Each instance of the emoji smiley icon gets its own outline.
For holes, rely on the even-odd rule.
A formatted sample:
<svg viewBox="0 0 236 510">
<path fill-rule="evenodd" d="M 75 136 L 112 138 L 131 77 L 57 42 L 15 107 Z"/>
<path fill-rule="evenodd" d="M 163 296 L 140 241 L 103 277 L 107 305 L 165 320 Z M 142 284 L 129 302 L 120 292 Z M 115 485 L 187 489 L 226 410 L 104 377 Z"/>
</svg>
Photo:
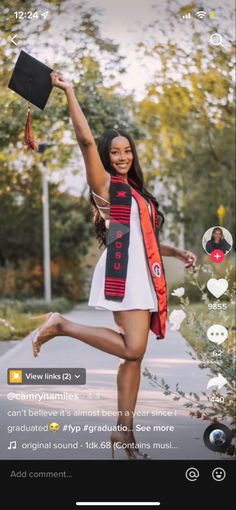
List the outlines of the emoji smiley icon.
<svg viewBox="0 0 236 510">
<path fill-rule="evenodd" d="M 223 481 L 225 479 L 226 475 L 226 471 L 221 467 L 218 467 L 214 469 L 212 473 L 212 478 L 216 481 Z"/>
<path fill-rule="evenodd" d="M 59 423 L 55 422 L 53 422 L 49 424 L 49 430 L 53 432 L 56 432 L 60 430 L 60 426 Z"/>
</svg>

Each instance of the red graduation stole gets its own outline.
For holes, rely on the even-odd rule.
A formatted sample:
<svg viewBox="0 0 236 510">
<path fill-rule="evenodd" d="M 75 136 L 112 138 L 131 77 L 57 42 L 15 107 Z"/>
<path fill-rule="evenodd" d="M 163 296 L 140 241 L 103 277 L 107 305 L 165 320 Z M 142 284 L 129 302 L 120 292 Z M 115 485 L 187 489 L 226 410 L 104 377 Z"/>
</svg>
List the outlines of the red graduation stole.
<svg viewBox="0 0 236 510">
<path fill-rule="evenodd" d="M 140 217 L 140 221 L 148 264 L 158 303 L 158 312 L 152 312 L 150 329 L 156 334 L 157 339 L 161 339 L 165 338 L 167 314 L 167 289 L 163 264 L 159 246 L 158 235 L 158 229 L 159 225 L 158 216 L 155 206 L 151 201 L 149 202 L 151 206 L 152 218 L 150 216 L 147 205 L 144 199 L 137 191 L 132 188 L 132 194 L 138 204 Z"/>
<path fill-rule="evenodd" d="M 161 339 L 165 337 L 167 313 L 167 291 L 164 270 L 158 242 L 158 231 L 159 227 L 158 214 L 154 205 L 150 200 L 151 208 L 151 217 L 145 199 L 133 188 L 119 176 L 111 176 L 110 197 L 111 197 L 110 218 L 110 225 L 107 240 L 107 253 L 105 279 L 105 298 L 109 300 L 117 301 L 121 302 L 124 298 L 128 263 L 128 252 L 130 232 L 130 222 L 131 200 L 133 196 L 137 202 L 139 210 L 141 228 L 143 235 L 146 256 L 158 303 L 158 312 L 152 312 L 150 329 L 156 334 L 157 339 Z"/>
</svg>

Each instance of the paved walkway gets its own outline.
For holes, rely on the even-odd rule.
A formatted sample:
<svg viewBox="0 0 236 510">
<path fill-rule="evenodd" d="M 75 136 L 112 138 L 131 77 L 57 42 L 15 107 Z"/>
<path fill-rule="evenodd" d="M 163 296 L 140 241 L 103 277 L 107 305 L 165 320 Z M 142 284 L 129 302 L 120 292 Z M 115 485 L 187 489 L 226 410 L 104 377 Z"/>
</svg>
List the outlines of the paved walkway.
<svg viewBox="0 0 236 510">
<path fill-rule="evenodd" d="M 13 347 L 0 356 L 0 377 L 2 400 L 2 441 L 0 457 L 4 459 L 14 458 L 21 459 L 111 459 L 111 453 L 109 445 L 110 431 L 104 430 L 91 433 L 87 426 L 113 427 L 116 422 L 116 374 L 119 360 L 73 339 L 61 337 L 52 340 L 43 347 L 39 359 L 33 359 L 29 336 L 22 341 L 15 342 Z M 143 449 L 150 452 L 153 459 L 221 459 L 220 454 L 211 451 L 204 446 L 203 434 L 208 422 L 190 418 L 186 409 L 181 401 L 176 402 L 170 397 L 164 396 L 162 390 L 151 386 L 150 382 L 143 376 L 137 406 L 138 415 L 135 419 L 136 438 L 139 443 L 143 443 Z M 169 331 L 165 341 L 157 341 L 151 332 L 148 347 L 143 363 L 143 369 L 146 367 L 161 380 L 162 376 L 173 390 L 177 382 L 183 391 L 201 392 L 206 390 L 208 376 L 188 354 L 191 350 L 179 333 Z M 87 384 L 83 386 L 10 386 L 6 384 L 6 368 L 24 368 L 25 367 L 85 367 L 87 374 Z M 114 327 L 113 318 L 111 312 L 94 310 L 81 304 L 65 316 L 69 319 L 81 323 Z M 58 422 L 61 430 L 55 433 L 48 431 L 33 431 L 7 432 L 7 426 L 12 425 L 28 426 L 41 425 L 45 430 L 50 422 Z M 64 425 L 80 426 L 81 430 L 77 432 L 63 431 Z M 17 440 L 16 450 L 8 449 L 9 442 Z M 8 400 L 6 395 L 11 392 L 15 394 L 14 400 Z M 118 452 L 118 458 L 124 458 L 124 452 Z M 154 430 L 156 426 L 164 427 L 161 431 Z M 166 430 L 168 426 L 175 427 L 172 431 Z M 149 425 L 151 430 L 141 429 Z M 70 446 L 63 447 L 63 443 Z"/>
</svg>

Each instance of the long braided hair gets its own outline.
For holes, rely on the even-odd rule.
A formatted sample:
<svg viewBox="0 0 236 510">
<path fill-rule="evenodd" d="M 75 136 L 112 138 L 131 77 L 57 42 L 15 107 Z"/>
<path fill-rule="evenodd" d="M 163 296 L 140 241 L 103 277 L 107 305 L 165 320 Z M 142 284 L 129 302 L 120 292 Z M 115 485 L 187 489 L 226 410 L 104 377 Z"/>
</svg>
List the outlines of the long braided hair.
<svg viewBox="0 0 236 510">
<path fill-rule="evenodd" d="M 145 198 L 152 201 L 158 213 L 160 227 L 164 221 L 164 217 L 163 213 L 159 211 L 159 205 L 155 197 L 149 192 L 148 192 L 144 186 L 144 182 L 143 173 L 141 169 L 136 149 L 135 144 L 131 136 L 126 131 L 122 130 L 111 129 L 106 131 L 98 141 L 97 148 L 104 167 L 107 172 L 114 176 L 119 175 L 112 166 L 110 160 L 109 152 L 112 139 L 118 136 L 122 136 L 128 139 L 130 144 L 133 156 L 133 160 L 128 175 L 128 183 L 141 194 Z M 97 207 L 90 188 L 90 200 L 92 204 L 94 215 L 94 223 L 96 235 L 100 243 L 100 246 L 106 246 L 106 230 L 105 221 L 102 217 Z"/>
</svg>

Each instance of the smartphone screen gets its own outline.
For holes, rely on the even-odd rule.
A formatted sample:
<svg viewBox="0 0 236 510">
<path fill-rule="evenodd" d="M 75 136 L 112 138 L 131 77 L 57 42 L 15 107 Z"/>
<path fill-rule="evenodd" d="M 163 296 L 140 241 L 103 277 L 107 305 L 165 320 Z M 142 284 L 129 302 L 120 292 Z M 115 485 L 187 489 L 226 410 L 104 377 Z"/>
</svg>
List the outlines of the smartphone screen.
<svg viewBox="0 0 236 510">
<path fill-rule="evenodd" d="M 191 501 L 203 509 L 208 494 L 212 505 L 218 509 L 227 501 L 227 510 L 235 508 L 234 476 L 235 472 L 235 156 L 235 9 L 232 0 L 203 4 L 174 1 L 146 0 L 32 1 L 14 2 L 10 0 L 0 5 L 0 218 L 0 350 L 1 428 L 0 463 L 9 509 L 18 504 L 28 510 L 41 505 L 68 510 L 75 508 L 188 508 Z M 33 489 L 34 501 L 27 495 Z"/>
</svg>

